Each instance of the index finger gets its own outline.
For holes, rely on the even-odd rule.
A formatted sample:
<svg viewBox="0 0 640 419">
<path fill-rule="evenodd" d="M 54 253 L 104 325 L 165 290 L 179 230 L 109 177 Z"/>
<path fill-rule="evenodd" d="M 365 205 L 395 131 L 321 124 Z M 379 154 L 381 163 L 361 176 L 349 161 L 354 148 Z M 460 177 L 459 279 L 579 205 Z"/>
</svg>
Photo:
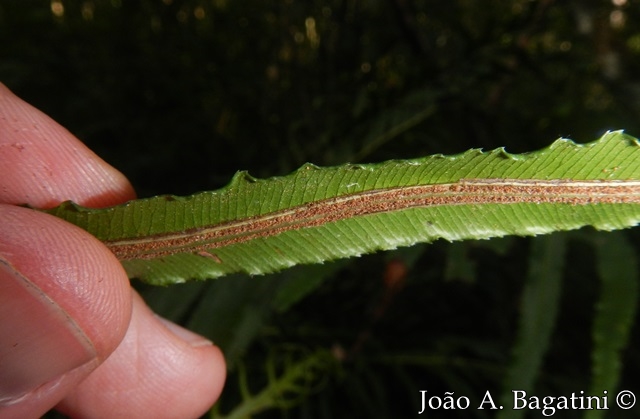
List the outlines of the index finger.
<svg viewBox="0 0 640 419">
<path fill-rule="evenodd" d="M 135 198 L 135 194 L 131 185 L 123 175 L 96 155 L 68 131 L 43 113 L 14 95 L 7 87 L 0 83 L 0 162 L 2 162 L 0 181 L 0 203 L 17 204 L 26 204 L 39 208 L 49 208 L 67 200 L 72 200 L 82 205 L 93 207 L 101 207 L 113 205 Z"/>
</svg>

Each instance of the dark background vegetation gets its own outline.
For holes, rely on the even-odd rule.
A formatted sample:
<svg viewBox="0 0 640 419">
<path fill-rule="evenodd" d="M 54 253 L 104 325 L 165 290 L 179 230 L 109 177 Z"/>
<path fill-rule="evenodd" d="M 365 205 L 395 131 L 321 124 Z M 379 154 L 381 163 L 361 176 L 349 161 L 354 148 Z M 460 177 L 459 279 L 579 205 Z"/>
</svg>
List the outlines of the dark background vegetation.
<svg viewBox="0 0 640 419">
<path fill-rule="evenodd" d="M 130 178 L 142 197 L 161 193 L 184 194 L 220 187 L 240 168 L 260 177 L 286 174 L 307 161 L 321 165 L 375 161 L 504 146 L 510 153 L 536 150 L 563 136 L 585 143 L 614 128 L 640 136 L 640 6 L 633 0 L 537 1 L 296 0 L 246 1 L 214 0 L 56 0 L 48 1 L 5 1 L 0 4 L 0 80 L 18 95 L 53 117 Z M 266 411 L 261 417 L 415 417 L 419 407 L 419 389 L 437 395 L 449 390 L 478 402 L 487 389 L 498 395 L 511 359 L 531 239 L 509 239 L 484 242 L 438 243 L 311 268 L 299 267 L 281 274 L 255 278 L 238 277 L 155 290 L 136 284 L 151 305 L 163 314 L 208 335 L 226 351 L 231 374 L 217 412 L 226 413 L 241 403 L 239 378 L 246 376 L 253 394 L 269 387 L 264 369 L 278 365 L 278 375 L 289 370 L 279 361 L 299 362 L 318 350 L 330 350 L 336 361 L 288 395 L 278 409 Z M 590 246 L 577 239 L 569 241 L 558 321 L 536 383 L 535 394 L 562 394 L 589 389 L 592 310 L 600 290 Z M 637 332 L 623 355 L 622 387 L 640 390 Z M 307 276 L 316 279 L 307 287 L 315 291 L 290 304 L 277 299 L 279 289 Z M 472 409 L 438 417 L 493 417 L 490 413 Z M 390 275 L 388 270 L 399 267 L 399 276 Z"/>
</svg>

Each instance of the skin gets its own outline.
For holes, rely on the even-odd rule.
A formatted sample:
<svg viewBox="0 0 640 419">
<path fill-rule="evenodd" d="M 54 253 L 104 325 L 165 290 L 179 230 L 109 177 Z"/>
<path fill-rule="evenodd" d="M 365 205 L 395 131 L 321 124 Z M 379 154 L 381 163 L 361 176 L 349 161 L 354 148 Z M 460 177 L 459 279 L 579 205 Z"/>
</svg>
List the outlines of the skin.
<svg viewBox="0 0 640 419">
<path fill-rule="evenodd" d="M 53 407 L 72 417 L 111 418 L 196 418 L 206 412 L 221 394 L 227 369 L 221 351 L 206 339 L 156 316 L 132 289 L 120 264 L 111 252 L 92 236 L 82 230 L 59 219 L 18 205 L 46 208 L 67 200 L 94 207 L 110 206 L 135 198 L 133 188 L 123 175 L 103 161 L 60 125 L 16 96 L 0 83 L 0 418 L 37 418 Z"/>
</svg>

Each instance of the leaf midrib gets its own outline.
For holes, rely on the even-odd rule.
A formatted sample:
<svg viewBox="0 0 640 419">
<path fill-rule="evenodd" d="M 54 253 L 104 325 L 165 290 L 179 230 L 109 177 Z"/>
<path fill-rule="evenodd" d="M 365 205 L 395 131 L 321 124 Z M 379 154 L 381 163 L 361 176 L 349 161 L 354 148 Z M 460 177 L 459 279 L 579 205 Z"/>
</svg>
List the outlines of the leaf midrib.
<svg viewBox="0 0 640 419">
<path fill-rule="evenodd" d="M 640 181 L 608 180 L 579 180 L 563 179 L 547 180 L 525 179 L 464 179 L 451 183 L 410 186 L 373 190 L 342 195 L 337 197 L 313 201 L 295 207 L 221 223 L 216 223 L 187 230 L 104 241 L 120 260 L 149 259 L 187 252 L 195 253 L 252 240 L 274 236 L 287 231 L 315 227 L 357 217 L 399 211 L 407 209 L 449 205 L 514 204 L 561 204 L 576 205 L 640 203 Z"/>
</svg>

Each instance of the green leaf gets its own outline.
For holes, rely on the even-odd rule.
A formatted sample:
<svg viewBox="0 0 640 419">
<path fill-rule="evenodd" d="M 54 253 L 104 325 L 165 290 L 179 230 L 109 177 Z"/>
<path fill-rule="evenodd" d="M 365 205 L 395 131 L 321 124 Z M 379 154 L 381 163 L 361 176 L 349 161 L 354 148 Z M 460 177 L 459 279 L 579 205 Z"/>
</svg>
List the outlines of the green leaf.
<svg viewBox="0 0 640 419">
<path fill-rule="evenodd" d="M 138 200 L 107 209 L 88 209 L 67 202 L 48 212 L 84 228 L 104 242 L 121 260 L 129 275 L 156 284 L 162 284 L 217 277 L 231 273 L 264 274 L 299 264 L 315 263 L 444 238 L 448 240 L 479 239 L 509 235 L 536 235 L 590 225 L 600 230 L 613 230 L 636 225 L 640 219 L 640 147 L 637 140 L 620 132 L 610 132 L 594 143 L 579 145 L 562 138 L 541 151 L 514 156 L 501 149 L 485 152 L 474 149 L 455 156 L 436 155 L 419 159 L 391 161 L 368 165 L 350 165 L 322 168 L 307 164 L 288 176 L 259 180 L 240 171 L 226 188 L 185 197 L 163 196 Z"/>
<path fill-rule="evenodd" d="M 272 275 L 264 278 L 260 281 L 245 276 L 233 275 L 212 283 L 201 295 L 201 301 L 207 302 L 195 307 L 186 324 L 190 330 L 215 339 L 216 345 L 223 350 L 226 360 L 230 367 L 234 367 L 237 360 L 241 358 L 252 341 L 270 319 L 273 312 L 273 299 L 278 293 L 283 281 L 279 275 Z"/>
<path fill-rule="evenodd" d="M 565 237 L 560 235 L 551 235 L 533 240 L 529 262 L 529 273 L 522 297 L 520 322 L 517 339 L 514 349 L 514 360 L 509 370 L 503 386 L 502 405 L 509 406 L 513 397 L 512 390 L 516 389 L 531 393 L 548 347 L 553 329 L 556 323 L 561 290 L 562 274 L 564 263 Z M 525 416 L 526 411 L 521 409 L 515 409 L 511 408 L 501 410 L 496 417 L 503 419 L 510 418 L 521 418 Z"/>
<path fill-rule="evenodd" d="M 207 284 L 207 288 L 202 288 L 198 301 L 206 304 L 189 304 L 190 300 L 185 299 L 187 307 L 193 307 L 186 325 L 189 329 L 213 339 L 224 352 L 228 367 L 233 368 L 257 335 L 264 332 L 263 328 L 271 320 L 274 313 L 285 312 L 294 304 L 319 287 L 324 279 L 333 274 L 344 265 L 343 261 L 328 264 L 301 266 L 274 274 L 264 276 L 260 281 L 241 275 L 230 275 L 218 281 L 206 282 L 191 282 L 171 287 L 180 290 L 186 285 L 197 284 Z M 150 296 L 152 308 L 157 309 L 156 296 L 145 291 L 144 297 Z M 179 299 L 173 299 L 173 306 L 182 307 L 186 304 L 178 304 Z M 166 288 L 147 286 L 152 290 L 164 291 Z M 162 306 L 158 311 L 164 314 Z M 177 310 L 171 306 L 170 312 Z"/>
<path fill-rule="evenodd" d="M 597 266 L 602 286 L 599 300 L 596 306 L 596 314 L 593 327 L 594 346 L 592 352 L 592 380 L 589 394 L 604 397 L 603 391 L 608 391 L 607 398 L 613 403 L 621 374 L 621 351 L 626 347 L 634 321 L 637 307 L 638 291 L 638 269 L 635 250 L 621 233 L 603 236 L 599 234 L 594 241 L 597 254 Z M 604 410 L 594 409 L 586 412 L 585 418 L 593 419 L 604 417 Z"/>
</svg>

